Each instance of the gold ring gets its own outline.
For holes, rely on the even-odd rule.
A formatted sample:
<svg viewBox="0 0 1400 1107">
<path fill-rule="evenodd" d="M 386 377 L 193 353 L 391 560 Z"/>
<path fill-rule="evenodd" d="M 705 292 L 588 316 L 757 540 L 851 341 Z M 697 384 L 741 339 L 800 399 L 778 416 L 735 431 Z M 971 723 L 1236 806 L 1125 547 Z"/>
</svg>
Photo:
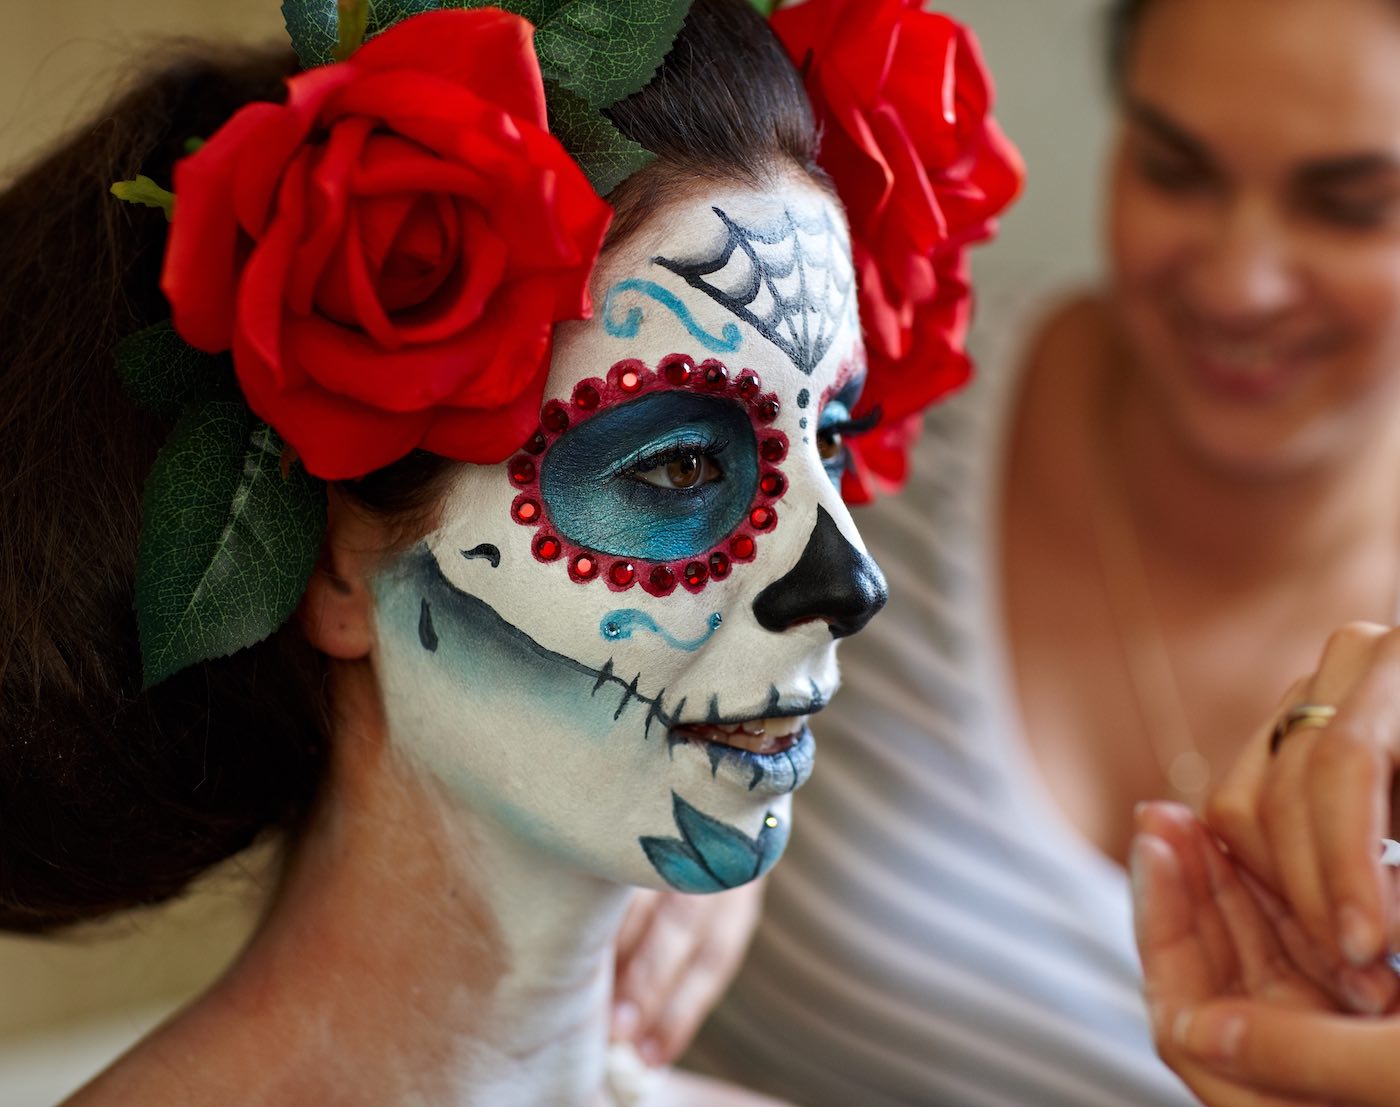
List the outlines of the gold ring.
<svg viewBox="0 0 1400 1107">
<path fill-rule="evenodd" d="M 1290 708 L 1276 725 L 1273 731 L 1270 744 L 1270 754 L 1276 753 L 1284 738 L 1294 729 L 1321 729 L 1327 727 L 1336 716 L 1338 710 L 1335 706 L 1324 704 L 1301 704 Z"/>
</svg>

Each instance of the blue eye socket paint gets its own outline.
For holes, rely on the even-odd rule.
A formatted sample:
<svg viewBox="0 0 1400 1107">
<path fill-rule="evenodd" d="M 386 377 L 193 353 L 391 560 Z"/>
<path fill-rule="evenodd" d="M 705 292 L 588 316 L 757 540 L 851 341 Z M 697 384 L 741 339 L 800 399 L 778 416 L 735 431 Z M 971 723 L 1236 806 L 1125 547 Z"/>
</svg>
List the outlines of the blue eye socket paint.
<svg viewBox="0 0 1400 1107">
<path fill-rule="evenodd" d="M 863 374 L 854 377 L 843 386 L 839 392 L 828 400 L 821 412 L 818 423 L 818 437 L 829 436 L 847 436 L 860 433 L 869 428 L 853 421 L 851 413 L 858 401 L 866 379 Z M 849 449 L 844 444 L 834 456 L 823 460 L 824 467 L 833 484 L 839 489 L 849 460 Z"/>
<path fill-rule="evenodd" d="M 603 637 L 611 642 L 629 639 L 639 630 L 657 634 L 669 647 L 687 652 L 694 652 L 710 640 L 722 623 L 722 615 L 718 612 L 711 613 L 707 621 L 707 631 L 695 639 L 680 639 L 660 626 L 651 616 L 637 609 L 619 609 L 604 616 L 600 623 L 600 630 Z"/>
<path fill-rule="evenodd" d="M 662 563 L 695 556 L 716 547 L 743 522 L 757 490 L 759 475 L 756 435 L 746 410 L 730 399 L 679 391 L 663 391 L 617 405 L 572 428 L 556 440 L 542 460 L 538 487 L 552 525 L 573 544 L 599 553 Z M 670 452 L 694 449 L 714 459 L 722 478 L 686 489 L 659 487 L 636 477 L 636 471 L 657 465 Z"/>
</svg>

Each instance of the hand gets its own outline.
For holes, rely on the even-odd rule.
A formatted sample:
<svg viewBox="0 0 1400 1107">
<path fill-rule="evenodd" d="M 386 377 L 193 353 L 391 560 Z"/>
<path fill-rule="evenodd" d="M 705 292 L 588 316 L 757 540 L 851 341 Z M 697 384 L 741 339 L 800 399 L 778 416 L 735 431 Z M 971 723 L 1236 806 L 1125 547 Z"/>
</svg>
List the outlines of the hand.
<svg viewBox="0 0 1400 1107">
<path fill-rule="evenodd" d="M 754 931 L 761 908 L 764 880 L 759 880 L 729 891 L 710 895 L 639 891 L 633 897 L 618 937 L 612 1032 L 613 1040 L 633 1041 L 644 1061 L 653 1066 L 673 1063 L 684 1051 L 736 972 Z"/>
<path fill-rule="evenodd" d="M 1400 948 L 1400 913 L 1395 908 L 1392 875 L 1379 863 L 1379 841 L 1391 833 L 1391 787 L 1400 758 L 1400 631 L 1357 623 L 1332 636 L 1315 674 L 1293 686 L 1279 711 L 1304 702 L 1334 705 L 1338 713 L 1325 729 L 1294 728 L 1283 739 L 1275 755 L 1270 753 L 1271 726 L 1259 734 L 1207 805 L 1207 821 L 1247 870 L 1286 900 L 1305 932 L 1333 963 L 1365 971 L 1344 981 L 1352 1007 L 1373 1012 L 1383 1009 L 1395 995 L 1394 977 L 1373 969 L 1387 947 Z"/>
<path fill-rule="evenodd" d="M 1292 921 L 1280 903 L 1248 882 L 1189 811 L 1173 805 L 1153 804 L 1141 811 L 1132 857 L 1138 941 L 1157 1048 L 1165 1060 L 1209 1107 L 1277 1107 L 1344 1102 L 1362 1107 L 1394 1107 L 1400 1085 L 1400 1018 L 1375 1019 L 1339 1015 L 1329 997 L 1290 959 L 1286 927 Z"/>
</svg>

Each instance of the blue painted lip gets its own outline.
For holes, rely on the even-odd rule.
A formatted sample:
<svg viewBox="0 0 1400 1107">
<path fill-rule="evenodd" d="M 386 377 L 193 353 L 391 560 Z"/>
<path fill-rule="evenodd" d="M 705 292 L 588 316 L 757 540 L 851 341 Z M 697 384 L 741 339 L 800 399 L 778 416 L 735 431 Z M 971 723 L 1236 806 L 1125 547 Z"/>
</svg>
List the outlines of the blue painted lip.
<svg viewBox="0 0 1400 1107">
<path fill-rule="evenodd" d="M 675 746 L 693 744 L 703 748 L 710 760 L 712 778 L 722 773 L 730 780 L 757 794 L 780 795 L 792 792 L 802 785 L 810 776 L 815 758 L 815 743 L 809 727 L 805 722 L 797 733 L 795 742 L 784 751 L 767 754 L 761 754 L 706 740 L 697 741 L 672 729 L 668 734 L 668 742 L 673 758 Z"/>
</svg>

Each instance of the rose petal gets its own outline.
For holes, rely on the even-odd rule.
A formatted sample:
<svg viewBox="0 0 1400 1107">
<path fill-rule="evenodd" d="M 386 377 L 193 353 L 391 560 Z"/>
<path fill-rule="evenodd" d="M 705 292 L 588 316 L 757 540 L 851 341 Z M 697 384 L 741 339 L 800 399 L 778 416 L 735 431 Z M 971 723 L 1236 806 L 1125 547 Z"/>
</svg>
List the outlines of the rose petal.
<svg viewBox="0 0 1400 1107">
<path fill-rule="evenodd" d="M 299 315 L 311 311 L 317 284 L 344 231 L 349 195 L 349 175 L 373 126 L 372 120 L 353 118 L 333 128 L 312 172 L 310 182 L 308 230 L 297 252 L 288 281 L 288 307 Z"/>
</svg>

